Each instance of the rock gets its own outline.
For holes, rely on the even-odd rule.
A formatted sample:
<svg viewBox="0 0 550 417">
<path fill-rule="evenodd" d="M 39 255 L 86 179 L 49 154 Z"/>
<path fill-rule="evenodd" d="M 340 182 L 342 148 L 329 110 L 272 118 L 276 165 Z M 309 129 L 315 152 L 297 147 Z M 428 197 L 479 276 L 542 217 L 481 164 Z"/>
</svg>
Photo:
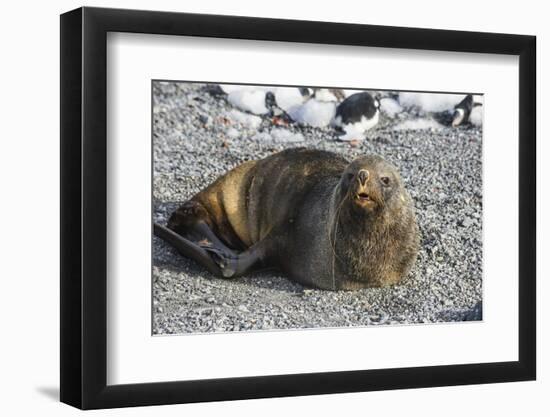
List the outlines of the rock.
<svg viewBox="0 0 550 417">
<path fill-rule="evenodd" d="M 459 222 L 460 225 L 464 227 L 469 227 L 473 225 L 474 223 L 474 221 L 470 218 L 466 217 L 468 218 L 461 219 L 463 220 Z"/>
<path fill-rule="evenodd" d="M 199 114 L 199 118 L 200 122 L 206 125 L 207 124 L 210 122 L 210 118 L 207 116 L 201 114 L 200 116 Z"/>
</svg>

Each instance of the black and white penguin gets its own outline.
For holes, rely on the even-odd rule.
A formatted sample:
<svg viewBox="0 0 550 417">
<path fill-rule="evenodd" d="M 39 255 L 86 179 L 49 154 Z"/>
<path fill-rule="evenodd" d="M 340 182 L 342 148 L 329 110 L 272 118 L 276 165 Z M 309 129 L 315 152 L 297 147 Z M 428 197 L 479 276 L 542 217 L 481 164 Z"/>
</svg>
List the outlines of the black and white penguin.
<svg viewBox="0 0 550 417">
<path fill-rule="evenodd" d="M 316 88 L 313 88 L 313 92 L 312 97 L 319 101 L 324 102 L 339 102 L 345 99 L 345 92 L 341 89 Z"/>
<path fill-rule="evenodd" d="M 340 139 L 345 141 L 357 139 L 364 139 L 364 133 L 375 126 L 379 120 L 379 100 L 367 92 L 359 92 L 349 96 L 337 107 L 333 125 L 341 130 L 345 133 Z"/>
<path fill-rule="evenodd" d="M 464 99 L 455 106 L 452 118 L 451 126 L 456 127 L 466 123 L 471 122 L 471 118 L 472 112 L 475 108 L 480 107 L 482 104 L 479 102 L 474 101 L 474 98 L 472 94 L 468 94 Z M 477 117 L 473 119 L 477 121 Z"/>
<path fill-rule="evenodd" d="M 293 109 L 302 105 L 312 97 L 313 93 L 313 89 L 306 87 L 276 87 L 266 93 L 266 107 L 269 109 L 272 116 L 281 116 L 286 117 Z"/>
</svg>

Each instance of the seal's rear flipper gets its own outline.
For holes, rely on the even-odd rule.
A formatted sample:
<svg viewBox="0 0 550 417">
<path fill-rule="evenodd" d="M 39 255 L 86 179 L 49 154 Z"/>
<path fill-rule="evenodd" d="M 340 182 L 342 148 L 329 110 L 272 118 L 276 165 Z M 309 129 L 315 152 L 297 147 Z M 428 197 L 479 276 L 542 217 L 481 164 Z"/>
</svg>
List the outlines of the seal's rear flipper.
<svg viewBox="0 0 550 417">
<path fill-rule="evenodd" d="M 265 248 L 264 242 L 259 242 L 259 243 L 245 251 L 237 255 L 227 255 L 227 253 L 222 251 L 212 251 L 214 257 L 221 269 L 224 278 L 233 278 L 241 276 L 253 270 L 258 270 L 257 266 L 262 263 L 262 259 Z"/>
<path fill-rule="evenodd" d="M 194 260 L 202 265 L 206 268 L 213 274 L 220 277 L 225 277 L 220 267 L 214 261 L 206 250 L 193 242 L 183 237 L 166 227 L 155 223 L 154 226 L 154 234 L 172 245 L 183 255 Z"/>
</svg>

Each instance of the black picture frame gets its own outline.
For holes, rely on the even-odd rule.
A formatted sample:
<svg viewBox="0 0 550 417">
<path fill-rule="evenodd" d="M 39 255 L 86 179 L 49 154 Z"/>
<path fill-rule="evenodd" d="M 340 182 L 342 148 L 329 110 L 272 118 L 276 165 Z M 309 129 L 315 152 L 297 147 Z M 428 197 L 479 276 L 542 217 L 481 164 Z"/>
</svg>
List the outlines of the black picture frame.
<svg viewBox="0 0 550 417">
<path fill-rule="evenodd" d="M 88 409 L 336 393 L 534 380 L 536 376 L 536 73 L 536 38 L 532 36 L 287 20 L 84 7 L 61 15 L 61 306 L 60 310 L 61 330 L 61 401 L 79 408 Z M 519 293 L 519 361 L 404 368 L 264 376 L 107 386 L 106 299 L 107 174 L 106 41 L 108 32 L 121 32 L 277 41 L 514 55 L 519 56 Z"/>
</svg>

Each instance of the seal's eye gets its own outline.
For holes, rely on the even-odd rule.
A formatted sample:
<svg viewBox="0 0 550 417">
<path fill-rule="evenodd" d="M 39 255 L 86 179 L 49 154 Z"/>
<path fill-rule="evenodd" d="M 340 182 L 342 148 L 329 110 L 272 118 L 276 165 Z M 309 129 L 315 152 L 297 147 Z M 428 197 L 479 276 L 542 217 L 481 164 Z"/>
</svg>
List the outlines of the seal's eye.
<svg viewBox="0 0 550 417">
<path fill-rule="evenodd" d="M 348 173 L 347 176 L 347 180 L 349 181 L 353 180 L 353 179 L 355 175 L 352 173 Z"/>
<path fill-rule="evenodd" d="M 380 178 L 381 181 L 384 186 L 388 186 L 390 183 L 390 178 L 386 176 L 384 176 Z"/>
</svg>

